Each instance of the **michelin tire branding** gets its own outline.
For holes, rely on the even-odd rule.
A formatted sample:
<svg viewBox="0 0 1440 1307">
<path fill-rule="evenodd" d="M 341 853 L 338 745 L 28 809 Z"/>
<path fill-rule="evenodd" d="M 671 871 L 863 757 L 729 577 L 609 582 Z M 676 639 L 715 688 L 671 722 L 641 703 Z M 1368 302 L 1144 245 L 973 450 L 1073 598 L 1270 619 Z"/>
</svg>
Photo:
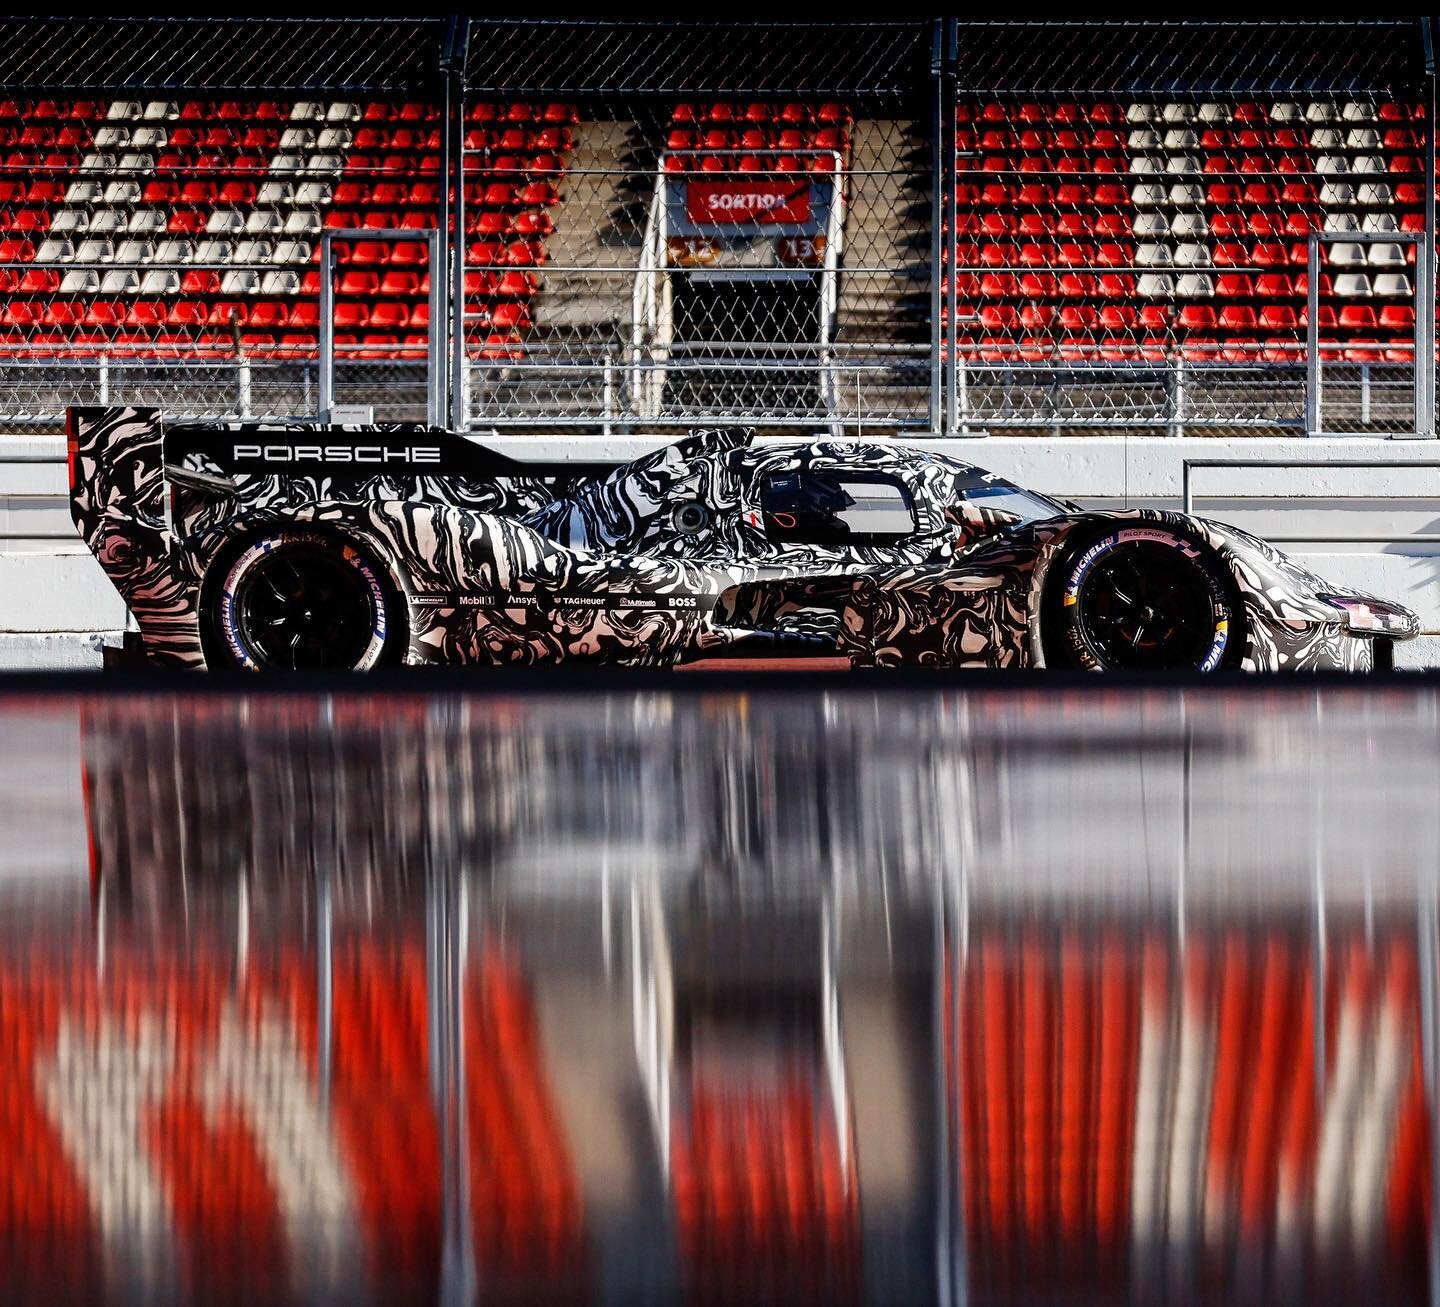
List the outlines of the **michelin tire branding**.
<svg viewBox="0 0 1440 1307">
<path fill-rule="evenodd" d="M 1213 569 L 1205 565 L 1203 552 L 1199 544 L 1171 531 L 1148 527 L 1127 527 L 1104 534 L 1080 554 L 1067 576 L 1061 597 L 1066 645 L 1077 665 L 1088 670 L 1107 670 L 1086 641 L 1080 622 L 1074 616 L 1087 575 L 1099 559 L 1125 544 L 1146 543 L 1176 550 L 1193 563 L 1197 572 L 1205 581 L 1213 623 L 1210 643 L 1194 670 L 1209 672 L 1218 669 L 1224 661 L 1229 642 L 1232 620 L 1229 604 Z"/>
<path fill-rule="evenodd" d="M 377 571 L 363 553 L 350 544 L 320 532 L 285 531 L 252 542 L 235 559 L 227 570 L 222 583 L 218 605 L 217 626 L 224 649 L 236 667 L 252 671 L 268 670 L 256 658 L 241 633 L 236 598 L 239 587 L 247 573 L 276 550 L 299 545 L 322 548 L 336 555 L 358 573 L 370 598 L 372 623 L 370 638 L 364 652 L 352 670 L 367 671 L 376 667 L 384 654 L 389 632 L 388 610 L 384 586 Z"/>
</svg>

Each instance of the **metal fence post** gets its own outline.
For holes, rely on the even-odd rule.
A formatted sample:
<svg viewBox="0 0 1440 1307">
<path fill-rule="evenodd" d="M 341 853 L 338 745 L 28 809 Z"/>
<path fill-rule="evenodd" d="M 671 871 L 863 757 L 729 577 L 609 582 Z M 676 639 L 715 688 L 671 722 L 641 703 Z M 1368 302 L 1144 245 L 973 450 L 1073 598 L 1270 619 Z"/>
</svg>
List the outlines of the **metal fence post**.
<svg viewBox="0 0 1440 1307">
<path fill-rule="evenodd" d="M 943 70 L 944 48 L 944 21 L 937 18 L 934 23 L 931 67 L 932 89 L 934 100 L 931 173 L 932 188 L 931 281 L 931 346 L 930 391 L 928 399 L 929 427 L 932 433 L 941 431 L 943 376 L 943 343 L 946 333 L 942 325 L 944 302 L 942 291 L 944 262 L 945 196 L 944 178 L 945 94 Z"/>
<path fill-rule="evenodd" d="M 1435 283 L 1437 238 L 1436 223 L 1436 76 L 1431 18 L 1420 18 L 1426 76 L 1424 94 L 1425 120 L 1425 222 L 1424 239 L 1417 251 L 1416 271 L 1415 399 L 1415 435 L 1428 438 L 1435 437 L 1436 297 Z"/>
<path fill-rule="evenodd" d="M 334 350 L 335 346 L 334 319 L 333 253 L 331 232 L 322 233 L 320 258 L 319 349 L 319 379 L 318 416 L 323 421 L 329 421 L 334 402 Z"/>
<path fill-rule="evenodd" d="M 1307 436 L 1317 436 L 1320 430 L 1320 388 L 1319 331 L 1318 326 L 1320 259 L 1319 235 L 1313 232 L 1308 236 L 1307 275 L 1306 374 L 1305 425 Z"/>
<path fill-rule="evenodd" d="M 464 316 L 466 205 L 464 190 L 464 127 L 467 85 L 465 69 L 469 48 L 471 19 L 454 19 L 447 35 L 445 97 L 445 137 L 448 152 L 444 160 L 448 206 L 442 210 L 441 239 L 445 242 L 448 295 L 440 301 L 446 322 L 449 426 L 456 431 L 464 428 L 467 422 L 467 390 L 468 378 Z"/>
<path fill-rule="evenodd" d="M 948 324 L 945 336 L 949 352 L 949 367 L 945 388 L 946 434 L 957 434 L 958 374 L 957 314 L 958 310 L 957 265 L 957 240 L 958 212 L 956 190 L 956 113 L 958 94 L 956 71 L 958 60 L 958 19 L 947 19 L 946 45 L 942 81 L 943 156 L 937 173 L 944 193 L 945 243 L 940 273 L 945 279 Z"/>
</svg>

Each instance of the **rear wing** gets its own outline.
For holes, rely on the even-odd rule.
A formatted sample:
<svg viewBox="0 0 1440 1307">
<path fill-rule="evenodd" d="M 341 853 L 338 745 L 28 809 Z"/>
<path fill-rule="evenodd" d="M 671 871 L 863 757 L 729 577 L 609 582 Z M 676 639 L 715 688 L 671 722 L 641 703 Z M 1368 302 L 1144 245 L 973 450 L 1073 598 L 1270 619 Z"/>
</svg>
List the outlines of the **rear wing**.
<svg viewBox="0 0 1440 1307">
<path fill-rule="evenodd" d="M 177 487 L 193 496 L 236 499 L 237 512 L 260 500 L 269 505 L 309 502 L 319 498 L 404 498 L 420 492 L 416 480 L 438 478 L 451 486 L 455 500 L 482 510 L 506 514 L 527 512 L 614 472 L 616 463 L 562 462 L 543 463 L 514 458 L 472 438 L 414 424 L 336 426 L 301 423 L 166 423 L 158 409 L 146 407 L 71 407 L 66 422 L 72 516 L 83 539 L 98 554 L 108 534 L 173 531 L 171 494 Z"/>
</svg>

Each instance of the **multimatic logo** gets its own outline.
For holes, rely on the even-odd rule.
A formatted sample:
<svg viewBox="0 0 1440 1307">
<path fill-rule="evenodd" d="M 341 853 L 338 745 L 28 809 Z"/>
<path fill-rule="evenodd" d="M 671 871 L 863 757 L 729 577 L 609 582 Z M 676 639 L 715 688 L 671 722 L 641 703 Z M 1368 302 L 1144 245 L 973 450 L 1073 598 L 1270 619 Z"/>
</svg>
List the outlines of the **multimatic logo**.
<svg viewBox="0 0 1440 1307">
<path fill-rule="evenodd" d="M 335 445 L 269 443 L 265 444 L 234 444 L 232 457 L 236 464 L 289 465 L 311 463 L 338 465 L 438 464 L 441 460 L 441 448 L 435 445 L 412 445 L 394 446 L 375 444 Z"/>
</svg>

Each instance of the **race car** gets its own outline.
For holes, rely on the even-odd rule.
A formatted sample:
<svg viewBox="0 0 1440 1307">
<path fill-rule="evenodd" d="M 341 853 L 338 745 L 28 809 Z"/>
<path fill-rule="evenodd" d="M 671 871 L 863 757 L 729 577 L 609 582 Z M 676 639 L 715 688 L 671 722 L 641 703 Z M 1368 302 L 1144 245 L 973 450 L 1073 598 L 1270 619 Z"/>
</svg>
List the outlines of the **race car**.
<svg viewBox="0 0 1440 1307">
<path fill-rule="evenodd" d="M 1391 665 L 1394 642 L 1417 634 L 1416 615 L 1400 606 L 1325 582 L 1248 532 L 1190 515 L 1156 510 L 1081 511 L 921 445 L 882 441 L 757 441 L 747 430 L 702 430 L 623 466 L 533 463 L 508 457 L 473 437 L 414 425 L 324 426 L 306 423 L 165 424 L 155 408 L 72 408 L 67 415 L 72 513 L 80 533 L 127 603 L 150 661 L 191 668 L 367 670 L 389 664 L 540 664 L 580 661 L 667 667 L 772 663 L 843 668 L 908 666 L 1122 670 L 1368 670 Z"/>
</svg>

